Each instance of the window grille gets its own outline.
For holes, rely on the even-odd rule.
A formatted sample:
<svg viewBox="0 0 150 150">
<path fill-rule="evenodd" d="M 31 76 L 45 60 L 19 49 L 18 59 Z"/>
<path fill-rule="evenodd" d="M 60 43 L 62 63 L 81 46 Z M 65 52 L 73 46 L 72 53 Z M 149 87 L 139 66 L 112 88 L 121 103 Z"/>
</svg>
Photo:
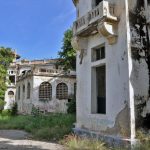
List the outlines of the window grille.
<svg viewBox="0 0 150 150">
<path fill-rule="evenodd" d="M 51 84 L 47 82 L 44 82 L 40 85 L 39 90 L 39 99 L 42 100 L 51 100 L 52 96 L 52 88 Z"/>
<path fill-rule="evenodd" d="M 59 99 L 68 99 L 68 86 L 64 83 L 60 83 L 57 85 L 56 92 L 56 98 Z"/>
</svg>

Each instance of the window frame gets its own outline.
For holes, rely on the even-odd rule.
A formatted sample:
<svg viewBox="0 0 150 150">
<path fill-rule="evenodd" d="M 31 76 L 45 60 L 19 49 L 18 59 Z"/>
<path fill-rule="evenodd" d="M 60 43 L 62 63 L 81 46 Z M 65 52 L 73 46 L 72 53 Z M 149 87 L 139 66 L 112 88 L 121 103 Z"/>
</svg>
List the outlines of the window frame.
<svg viewBox="0 0 150 150">
<path fill-rule="evenodd" d="M 39 87 L 39 100 L 42 101 L 48 101 L 52 99 L 52 85 L 48 82 L 42 82 Z"/>
</svg>

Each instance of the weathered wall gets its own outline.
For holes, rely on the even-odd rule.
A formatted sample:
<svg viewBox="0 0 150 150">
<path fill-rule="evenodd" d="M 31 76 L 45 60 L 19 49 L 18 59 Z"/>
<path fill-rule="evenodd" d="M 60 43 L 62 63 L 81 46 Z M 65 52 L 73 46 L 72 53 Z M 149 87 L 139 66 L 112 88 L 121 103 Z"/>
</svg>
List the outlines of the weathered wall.
<svg viewBox="0 0 150 150">
<path fill-rule="evenodd" d="M 17 90 L 20 85 L 21 89 L 24 84 L 27 87 L 28 82 L 30 82 L 32 88 L 31 89 L 31 98 L 29 99 L 26 98 L 22 99 L 23 96 L 21 91 L 21 99 L 19 100 L 17 100 L 19 107 L 19 112 L 24 113 L 31 113 L 32 108 L 33 104 L 37 109 L 38 107 L 41 111 L 54 112 L 65 113 L 67 112 L 67 108 L 66 104 L 68 103 L 68 99 L 60 100 L 59 101 L 56 97 L 56 87 L 59 83 L 63 82 L 67 84 L 68 88 L 68 95 L 73 95 L 74 93 L 74 83 L 76 83 L 76 79 L 74 78 L 53 77 L 35 76 L 31 76 L 33 77 L 28 77 L 22 80 L 17 83 Z M 52 87 L 52 100 L 48 101 L 43 101 L 39 100 L 39 87 L 42 82 L 47 82 L 51 83 Z M 26 92 L 25 90 L 25 95 L 27 95 Z"/>
<path fill-rule="evenodd" d="M 87 54 L 84 56 L 82 64 L 80 64 L 79 51 L 77 57 L 77 121 L 76 128 L 84 128 L 96 131 L 100 131 L 110 135 L 131 136 L 130 129 L 130 102 L 129 83 L 129 79 L 128 56 L 128 47 L 129 39 L 127 38 L 129 30 L 128 25 L 125 1 L 108 0 L 115 5 L 115 15 L 120 19 L 118 27 L 118 39 L 117 43 L 113 45 L 109 45 L 107 40 L 102 36 L 98 34 L 91 36 L 87 37 L 88 39 Z M 106 53 L 106 59 L 101 62 L 106 64 L 106 111 L 107 111 L 106 115 L 100 114 L 91 114 L 91 102 L 93 98 L 92 95 L 92 82 L 93 82 L 91 69 L 95 64 L 91 62 L 91 55 L 92 48 L 93 48 L 105 43 Z M 79 10 L 82 14 L 86 14 L 91 6 L 91 0 L 80 0 L 78 6 L 81 9 Z M 86 8 L 89 4 L 88 9 Z M 134 119 L 133 122 L 134 124 Z"/>
<path fill-rule="evenodd" d="M 132 67 L 133 65 L 132 73 L 130 77 L 134 92 L 135 105 L 136 119 L 136 125 L 137 127 L 141 126 L 146 127 L 150 126 L 147 124 L 145 124 L 145 120 L 150 119 L 149 117 L 150 109 L 150 98 L 149 100 L 150 94 L 150 32 L 150 26 L 148 23 L 149 10 L 148 12 L 147 9 L 150 5 L 149 0 L 129 0 L 129 16 L 130 20 L 131 40 L 131 47 Z"/>
</svg>

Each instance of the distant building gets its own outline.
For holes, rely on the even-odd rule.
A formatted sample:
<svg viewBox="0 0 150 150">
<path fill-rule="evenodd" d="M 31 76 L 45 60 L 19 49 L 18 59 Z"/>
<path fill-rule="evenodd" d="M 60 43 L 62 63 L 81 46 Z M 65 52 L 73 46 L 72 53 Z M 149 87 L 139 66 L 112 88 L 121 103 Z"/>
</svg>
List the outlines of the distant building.
<svg viewBox="0 0 150 150">
<path fill-rule="evenodd" d="M 111 142 L 113 138 L 126 138 L 134 142 L 136 135 L 136 130 L 141 127 L 145 127 L 150 129 L 150 50 L 150 0 L 73 0 L 76 7 L 77 18 L 73 25 L 73 29 L 74 37 L 72 41 L 72 45 L 77 51 L 77 121 L 75 131 L 78 133 L 89 134 L 94 137 L 95 135 L 108 138 Z"/>
<path fill-rule="evenodd" d="M 67 72 L 64 71 L 62 67 L 58 66 L 57 63 L 58 59 L 51 59 L 47 60 L 35 60 L 31 61 L 25 60 L 18 61 L 11 64 L 8 70 L 9 78 L 11 82 L 8 86 L 8 88 L 6 92 L 5 97 L 6 104 L 5 109 L 7 109 L 11 108 L 13 102 L 17 102 L 18 105 L 18 109 L 19 113 L 30 114 L 32 110 L 33 107 L 37 108 L 40 111 L 45 113 L 48 112 L 54 112 L 65 113 L 67 112 L 67 108 L 66 104 L 74 97 L 74 94 L 76 82 L 76 77 L 75 72 L 71 71 Z M 12 87 L 13 84 L 13 89 Z"/>
</svg>

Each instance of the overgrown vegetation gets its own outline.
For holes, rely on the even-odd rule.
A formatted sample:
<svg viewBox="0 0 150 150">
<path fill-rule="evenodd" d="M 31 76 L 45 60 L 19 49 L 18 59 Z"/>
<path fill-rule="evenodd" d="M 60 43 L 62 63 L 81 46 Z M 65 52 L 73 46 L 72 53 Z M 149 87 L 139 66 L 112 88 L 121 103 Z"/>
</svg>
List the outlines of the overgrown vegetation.
<svg viewBox="0 0 150 150">
<path fill-rule="evenodd" d="M 75 121 L 75 115 L 67 114 L 51 114 L 47 116 L 8 116 L 4 116 L 0 115 L 0 129 L 19 129 L 24 130 L 32 134 L 32 138 L 41 140 L 45 140 L 58 141 L 58 140 L 63 138 L 65 135 L 69 134 L 72 130 L 72 126 Z"/>
<path fill-rule="evenodd" d="M 71 44 L 71 40 L 73 36 L 73 34 L 72 29 L 68 29 L 64 34 L 63 42 L 62 51 L 59 51 L 58 53 L 60 60 L 58 64 L 63 66 L 65 70 L 72 69 L 70 70 L 75 70 L 76 68 L 76 53 Z"/>
<path fill-rule="evenodd" d="M 4 101 L 4 97 L 6 89 L 6 82 L 7 70 L 11 62 L 13 61 L 14 55 L 11 48 L 8 48 L 0 47 L 0 111 L 3 110 L 4 105 L 5 105 Z"/>
<path fill-rule="evenodd" d="M 66 146 L 68 150 L 108 150 L 108 149 L 105 144 L 106 143 L 101 142 L 97 140 L 90 140 L 86 138 L 81 138 L 73 134 L 67 136 L 64 138 L 65 139 L 61 141 L 62 144 Z"/>
<path fill-rule="evenodd" d="M 76 101 L 75 96 L 74 98 L 70 100 L 71 101 L 67 103 L 68 108 L 67 111 L 67 112 L 71 114 L 75 114 L 76 112 Z"/>
</svg>

